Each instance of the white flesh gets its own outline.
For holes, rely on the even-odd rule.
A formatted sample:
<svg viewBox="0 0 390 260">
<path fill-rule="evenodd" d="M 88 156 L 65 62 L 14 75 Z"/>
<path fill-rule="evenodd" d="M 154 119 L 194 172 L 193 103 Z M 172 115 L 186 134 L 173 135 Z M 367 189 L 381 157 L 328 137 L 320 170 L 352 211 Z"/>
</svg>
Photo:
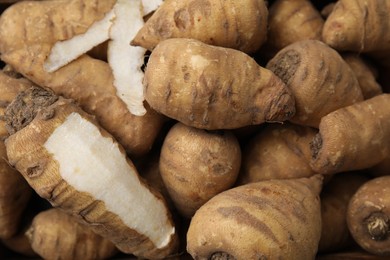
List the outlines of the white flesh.
<svg viewBox="0 0 390 260">
<path fill-rule="evenodd" d="M 163 2 L 163 0 L 142 0 L 143 9 L 144 15 L 146 15 L 157 9 Z"/>
<path fill-rule="evenodd" d="M 144 75 L 141 69 L 144 62 L 145 49 L 141 47 L 130 46 L 130 43 L 144 23 L 143 20 L 141 0 L 118 0 L 114 8 L 116 18 L 110 30 L 110 40 L 108 50 L 108 61 L 113 72 L 114 78 L 114 85 L 117 90 L 117 94 L 127 106 L 130 112 L 135 115 L 141 116 L 147 112 L 143 105 L 144 97 L 144 92 L 142 83 Z"/>
<path fill-rule="evenodd" d="M 56 42 L 52 49 L 50 54 L 44 64 L 44 69 L 49 72 L 55 71 L 86 53 L 94 47 L 104 42 L 109 39 L 109 30 L 112 25 L 115 18 L 115 14 L 113 10 L 109 11 L 103 19 L 92 24 L 90 28 L 84 33 L 73 37 L 68 40 Z"/>
<path fill-rule="evenodd" d="M 157 248 L 162 248 L 168 244 L 175 229 L 169 222 L 165 205 L 148 190 L 145 186 L 141 184 L 135 169 L 128 164 L 125 155 L 121 153 L 117 143 L 110 138 L 103 137 L 96 126 L 76 113 L 72 113 L 67 118 L 52 134 L 43 146 L 51 153 L 59 165 L 60 174 L 67 183 L 79 191 L 88 193 L 97 199 L 104 202 L 107 210 L 117 215 L 126 225 L 149 238 Z"/>
</svg>

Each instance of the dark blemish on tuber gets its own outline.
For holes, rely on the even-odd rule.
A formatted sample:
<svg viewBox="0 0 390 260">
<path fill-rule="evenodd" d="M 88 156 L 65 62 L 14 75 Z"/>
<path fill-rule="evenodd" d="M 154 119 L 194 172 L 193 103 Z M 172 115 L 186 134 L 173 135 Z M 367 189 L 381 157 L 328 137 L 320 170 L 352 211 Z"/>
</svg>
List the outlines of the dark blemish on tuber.
<svg viewBox="0 0 390 260">
<path fill-rule="evenodd" d="M 364 220 L 365 224 L 366 224 L 367 230 L 373 240 L 377 241 L 381 241 L 386 240 L 390 232 L 389 225 L 389 219 L 387 215 L 382 212 L 373 212 L 369 217 Z"/>
<path fill-rule="evenodd" d="M 289 82 L 291 78 L 293 78 L 301 62 L 301 58 L 300 53 L 294 50 L 289 50 L 287 51 L 282 53 L 276 56 L 270 63 L 267 67 L 286 84 L 288 85 Z"/>
<path fill-rule="evenodd" d="M 232 206 L 230 207 L 220 207 L 216 210 L 221 216 L 226 218 L 233 219 L 239 224 L 245 225 L 254 228 L 254 229 L 259 231 L 266 236 L 275 243 L 279 245 L 279 242 L 272 230 L 264 222 L 259 219 L 258 219 L 251 214 L 247 212 L 244 208 L 237 206 Z"/>
<path fill-rule="evenodd" d="M 19 93 L 17 96 L 7 108 L 5 111 L 6 126 L 7 132 L 11 135 L 22 129 L 26 126 L 36 117 L 39 112 L 52 104 L 58 100 L 58 96 L 57 96 L 52 92 L 39 87 L 32 87 L 28 89 Z"/>
<path fill-rule="evenodd" d="M 183 8 L 178 10 L 174 13 L 174 22 L 176 27 L 180 30 L 186 30 L 190 25 L 190 15 L 186 9 Z"/>
<path fill-rule="evenodd" d="M 319 133 L 315 135 L 315 136 L 310 143 L 310 147 L 312 156 L 312 159 L 316 159 L 322 147 L 322 137 L 320 133 Z"/>
<path fill-rule="evenodd" d="M 295 108 L 295 101 L 292 97 L 290 93 L 286 92 L 286 93 L 281 94 L 276 98 L 271 99 L 271 101 L 268 106 L 265 110 L 265 121 L 268 122 L 282 122 L 287 120 L 294 116 L 296 111 Z"/>
<path fill-rule="evenodd" d="M 34 178 L 40 176 L 43 172 L 43 167 L 40 165 L 33 165 L 35 166 L 28 167 L 27 170 L 27 176 L 30 178 Z"/>
<path fill-rule="evenodd" d="M 235 260 L 237 259 L 233 256 L 225 252 L 216 252 L 212 254 L 209 258 L 209 260 Z"/>
</svg>

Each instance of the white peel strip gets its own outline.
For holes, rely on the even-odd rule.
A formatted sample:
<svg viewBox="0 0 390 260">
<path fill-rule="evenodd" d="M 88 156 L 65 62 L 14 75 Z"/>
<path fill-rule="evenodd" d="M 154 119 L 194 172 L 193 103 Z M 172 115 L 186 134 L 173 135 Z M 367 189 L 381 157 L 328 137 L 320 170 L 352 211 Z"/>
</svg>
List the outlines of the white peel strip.
<svg viewBox="0 0 390 260">
<path fill-rule="evenodd" d="M 124 154 L 120 151 L 118 146 L 111 138 L 103 137 L 96 126 L 76 113 L 72 113 L 66 119 L 52 134 L 43 146 L 50 152 L 58 163 L 60 174 L 67 183 L 79 191 L 88 193 L 98 200 L 103 201 L 108 211 L 113 212 L 128 226 L 149 238 L 157 248 L 163 248 L 170 242 L 171 236 L 175 232 L 175 228 L 169 222 L 165 205 L 150 192 L 145 186 L 140 183 L 136 170 L 129 165 Z"/>
<path fill-rule="evenodd" d="M 130 112 L 135 115 L 140 116 L 145 114 L 146 110 L 143 105 L 144 97 L 143 80 L 144 74 L 141 69 L 144 62 L 144 55 L 146 51 L 144 48 L 140 47 L 131 46 L 130 43 L 144 23 L 141 2 L 140 0 L 118 0 L 114 8 L 116 18 L 110 30 L 110 40 L 108 47 L 108 62 L 113 72 L 114 80 L 114 85 L 117 90 L 117 94 L 127 106 Z"/>
<path fill-rule="evenodd" d="M 146 15 L 156 10 L 163 2 L 163 0 L 142 0 L 143 9 L 144 15 Z"/>
<path fill-rule="evenodd" d="M 115 18 L 115 14 L 113 10 L 109 11 L 103 19 L 92 24 L 86 32 L 82 34 L 73 37 L 67 40 L 63 41 L 56 42 L 51 50 L 51 52 L 44 64 L 44 69 L 49 72 L 55 71 L 67 64 L 76 59 L 90 50 L 94 47 L 100 44 L 109 39 L 109 31 Z"/>
</svg>

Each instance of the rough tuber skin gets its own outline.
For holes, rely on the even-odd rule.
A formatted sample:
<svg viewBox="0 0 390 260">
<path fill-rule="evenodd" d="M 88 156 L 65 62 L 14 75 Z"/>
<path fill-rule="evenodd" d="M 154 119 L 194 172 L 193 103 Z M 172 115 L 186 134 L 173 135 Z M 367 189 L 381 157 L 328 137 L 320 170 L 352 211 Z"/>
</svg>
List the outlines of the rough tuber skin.
<svg viewBox="0 0 390 260">
<path fill-rule="evenodd" d="M 233 186 L 237 178 L 241 163 L 241 151 L 240 146 L 235 136 L 230 131 L 207 131 L 186 126 L 181 123 L 176 123 L 170 130 L 165 138 L 161 151 L 160 158 L 159 167 L 162 178 L 175 205 L 180 214 L 190 219 L 196 211 L 208 200 L 219 193 Z"/>
<path fill-rule="evenodd" d="M 0 239 L 8 239 L 15 235 L 18 232 L 21 218 L 31 195 L 31 189 L 20 173 L 10 166 L 7 161 L 6 146 L 5 148 L 4 140 L 8 135 L 6 128 L 4 117 L 4 113 L 7 106 L 16 96 L 21 91 L 26 89 L 32 85 L 32 83 L 25 79 L 21 78 L 18 79 L 11 77 L 0 71 L 0 119 L 0 145 Z"/>
<path fill-rule="evenodd" d="M 262 54 L 272 57 L 283 48 L 295 42 L 303 40 L 321 40 L 322 26 L 323 28 L 324 21 L 319 12 L 310 0 L 277 0 L 272 3 L 269 8 L 268 29 L 267 41 L 262 48 L 263 49 Z"/>
<path fill-rule="evenodd" d="M 259 124 L 266 122 L 284 121 L 291 117 L 295 111 L 294 101 L 290 91 L 281 80 L 270 71 L 259 66 L 254 60 L 244 53 L 236 50 L 208 45 L 194 39 L 169 39 L 162 42 L 155 48 L 150 57 L 146 68 L 144 81 L 145 91 L 145 98 L 153 109 L 167 116 L 175 119 L 189 126 L 209 130 L 238 128 L 243 126 Z"/>
<path fill-rule="evenodd" d="M 390 256 L 390 199 L 389 194 L 390 180 L 390 176 L 381 176 L 373 179 L 363 184 L 352 197 L 348 205 L 347 218 L 348 227 L 355 241 L 365 250 L 373 254 Z"/>
<path fill-rule="evenodd" d="M 322 37 L 323 41 L 334 49 L 341 51 L 367 52 L 376 51 L 384 51 L 390 49 L 390 33 L 388 29 L 390 25 L 390 1 L 346 0 L 338 0 L 332 11 L 326 20 L 323 28 Z"/>
<path fill-rule="evenodd" d="M 363 96 L 358 82 L 352 70 L 337 52 L 323 43 L 317 40 L 303 40 L 289 45 L 277 53 L 267 64 L 266 68 L 270 70 L 283 80 L 283 81 L 292 92 L 295 99 L 296 107 L 296 114 L 288 120 L 296 124 L 309 126 L 317 128 L 322 117 L 339 108 L 344 107 L 363 100 Z"/>
<path fill-rule="evenodd" d="M 54 208 L 41 212 L 35 216 L 30 227 L 26 232 L 28 238 L 31 244 L 32 249 L 40 256 L 44 259 L 67 259 L 71 260 L 84 259 L 106 259 L 115 255 L 118 251 L 113 243 L 95 233 L 88 227 L 77 222 L 75 218 L 59 209 Z"/>
<path fill-rule="evenodd" d="M 316 175 L 310 178 L 306 178 L 283 180 L 270 180 L 247 184 L 233 188 L 218 194 L 202 206 L 195 214 L 191 221 L 187 235 L 187 250 L 193 258 L 198 260 L 217 259 L 315 259 L 321 230 L 321 223 L 319 195 L 322 184 L 322 176 Z"/>
<path fill-rule="evenodd" d="M 317 173 L 328 174 L 363 169 L 371 167 L 379 163 L 390 155 L 390 110 L 388 109 L 390 102 L 390 94 L 381 94 L 370 99 L 339 109 L 323 117 L 319 126 L 319 132 L 313 139 L 311 146 L 312 154 L 311 166 Z"/>
<path fill-rule="evenodd" d="M 108 132 L 99 127 L 95 120 L 89 115 L 83 111 L 71 100 L 55 96 L 52 92 L 39 88 L 32 88 L 19 94 L 6 110 L 7 127 L 12 134 L 6 139 L 6 146 L 9 163 L 19 171 L 38 195 L 47 200 L 55 207 L 59 207 L 93 229 L 97 233 L 113 242 L 121 251 L 142 257 L 155 259 L 160 258 L 165 258 L 176 250 L 177 242 L 177 235 L 170 214 L 161 195 L 149 189 L 139 177 L 137 171 L 130 160 L 126 156 L 123 149 Z"/>
<path fill-rule="evenodd" d="M 158 43 L 164 40 L 172 38 L 187 38 L 196 39 L 207 44 L 236 49 L 240 50 L 247 53 L 253 53 L 257 51 L 267 38 L 267 26 L 268 10 L 264 0 L 240 0 L 242 1 L 228 0 L 223 1 L 215 0 L 165 0 L 164 2 L 139 31 L 132 42 L 133 45 L 140 46 L 150 50 L 154 49 Z"/>
<path fill-rule="evenodd" d="M 257 133 L 248 143 L 244 149 L 242 165 L 238 183 L 243 184 L 260 181 L 275 179 L 284 179 L 309 177 L 315 174 L 310 165 L 311 153 L 309 145 L 312 139 L 317 133 L 316 129 L 309 127 L 285 123 L 283 124 L 276 124 L 268 125 Z"/>
</svg>

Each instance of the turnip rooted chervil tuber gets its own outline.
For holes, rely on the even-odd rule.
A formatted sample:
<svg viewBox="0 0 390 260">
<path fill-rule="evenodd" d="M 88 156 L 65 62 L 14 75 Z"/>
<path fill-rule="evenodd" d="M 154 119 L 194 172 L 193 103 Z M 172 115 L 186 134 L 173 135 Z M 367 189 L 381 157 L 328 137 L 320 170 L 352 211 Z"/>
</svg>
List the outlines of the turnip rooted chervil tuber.
<svg viewBox="0 0 390 260">
<path fill-rule="evenodd" d="M 30 185 L 42 197 L 48 200 L 53 206 L 61 208 L 92 228 L 95 232 L 112 241 L 121 251 L 148 258 L 164 258 L 175 250 L 177 239 L 175 228 L 172 223 L 171 216 L 161 196 L 148 188 L 138 176 L 137 171 L 131 162 L 125 155 L 123 148 L 87 114 L 80 109 L 72 100 L 57 97 L 50 92 L 40 88 L 32 88 L 22 93 L 7 107 L 6 118 L 10 136 L 6 141 L 7 154 L 11 165 L 20 171 Z"/>
<path fill-rule="evenodd" d="M 281 80 L 270 71 L 260 66 L 250 57 L 241 51 L 208 45 L 196 40 L 194 39 L 167 39 L 156 46 L 150 57 L 145 73 L 144 83 L 145 87 L 145 97 L 152 108 L 159 112 L 190 126 L 205 129 L 229 129 L 258 124 L 268 121 L 283 121 L 291 117 L 295 112 L 295 104 L 291 92 Z"/>
</svg>

